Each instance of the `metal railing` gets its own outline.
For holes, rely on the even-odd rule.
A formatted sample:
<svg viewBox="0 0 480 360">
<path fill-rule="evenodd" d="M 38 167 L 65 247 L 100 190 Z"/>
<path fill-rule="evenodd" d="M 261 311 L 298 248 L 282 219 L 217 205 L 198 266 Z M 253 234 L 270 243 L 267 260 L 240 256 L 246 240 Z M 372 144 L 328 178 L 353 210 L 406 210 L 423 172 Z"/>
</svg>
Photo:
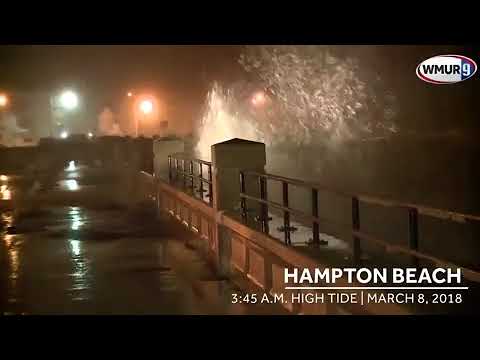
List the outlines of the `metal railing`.
<svg viewBox="0 0 480 360">
<path fill-rule="evenodd" d="M 213 206 L 213 191 L 212 168 L 212 163 L 202 160 L 188 157 L 182 153 L 168 155 L 168 172 L 170 184 L 180 185 L 185 190 L 189 190 L 192 196 L 197 197 L 211 206 Z M 205 169 L 207 174 L 207 178 L 204 177 Z M 188 172 L 187 169 L 187 163 L 188 165 Z"/>
<path fill-rule="evenodd" d="M 296 230 L 291 225 L 291 214 L 310 223 L 312 230 L 311 245 L 322 245 L 327 243 L 320 239 L 320 223 L 325 222 L 342 227 L 349 226 L 348 232 L 352 235 L 353 262 L 358 265 L 362 254 L 361 241 L 365 241 L 379 245 L 390 252 L 395 252 L 410 256 L 413 265 L 417 266 L 420 259 L 427 260 L 437 264 L 461 268 L 465 277 L 476 282 L 480 282 L 480 273 L 418 251 L 419 247 L 419 234 L 418 221 L 419 215 L 460 223 L 465 223 L 473 221 L 480 221 L 480 216 L 449 211 L 409 203 L 394 201 L 366 195 L 348 193 L 317 184 L 270 174 L 248 171 L 240 171 L 240 207 L 242 218 L 244 222 L 248 219 L 247 199 L 260 204 L 260 216 L 256 219 L 261 222 L 261 228 L 264 233 L 269 234 L 269 225 L 268 208 L 271 207 L 283 211 L 283 226 L 277 230 L 284 232 L 284 240 L 286 245 L 291 245 L 291 232 Z M 376 205 L 384 207 L 392 207 L 406 210 L 408 217 L 408 248 L 400 245 L 395 245 L 361 231 L 360 208 L 361 203 Z M 341 224 L 320 216 L 318 208 L 318 191 L 323 191 L 351 199 L 351 224 Z M 289 184 L 311 190 L 311 213 L 294 209 L 289 206 Z M 267 180 L 279 181 L 282 186 L 282 204 L 267 199 Z M 258 177 L 257 190 L 261 197 L 248 195 L 246 189 L 246 175 Z"/>
</svg>

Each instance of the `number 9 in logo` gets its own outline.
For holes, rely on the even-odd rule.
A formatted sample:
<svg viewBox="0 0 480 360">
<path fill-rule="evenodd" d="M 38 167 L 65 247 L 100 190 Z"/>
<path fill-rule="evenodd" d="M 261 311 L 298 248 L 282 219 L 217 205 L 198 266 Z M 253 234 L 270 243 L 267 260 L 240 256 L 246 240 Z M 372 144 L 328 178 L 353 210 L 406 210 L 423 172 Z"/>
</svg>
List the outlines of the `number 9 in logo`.
<svg viewBox="0 0 480 360">
<path fill-rule="evenodd" d="M 471 65 L 468 63 L 464 62 L 462 65 L 462 76 L 465 77 L 469 77 L 471 73 Z"/>
</svg>

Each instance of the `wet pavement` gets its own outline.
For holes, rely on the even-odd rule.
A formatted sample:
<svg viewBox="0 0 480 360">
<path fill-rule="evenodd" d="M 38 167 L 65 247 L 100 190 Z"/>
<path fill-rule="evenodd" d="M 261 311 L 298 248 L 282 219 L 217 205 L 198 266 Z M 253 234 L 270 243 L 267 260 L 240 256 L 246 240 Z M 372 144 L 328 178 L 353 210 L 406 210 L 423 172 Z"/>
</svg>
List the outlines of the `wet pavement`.
<svg viewBox="0 0 480 360">
<path fill-rule="evenodd" d="M 70 166 L 42 180 L 10 176 L 2 181 L 2 195 L 7 191 L 8 199 L 3 198 L 0 210 L 0 314 L 247 314 L 285 314 L 284 310 L 277 305 L 231 304 L 231 293 L 241 291 L 227 280 L 221 279 L 197 251 L 188 245 L 194 237 L 178 224 L 167 219 L 156 219 L 153 204 L 145 203 L 128 210 L 107 202 L 106 189 L 113 186 L 109 175 L 101 171 L 87 168 L 74 169 Z M 22 198 L 21 202 L 15 202 L 15 197 Z M 96 196 L 103 201 L 94 202 Z M 46 197 L 53 200 L 45 202 Z"/>
</svg>

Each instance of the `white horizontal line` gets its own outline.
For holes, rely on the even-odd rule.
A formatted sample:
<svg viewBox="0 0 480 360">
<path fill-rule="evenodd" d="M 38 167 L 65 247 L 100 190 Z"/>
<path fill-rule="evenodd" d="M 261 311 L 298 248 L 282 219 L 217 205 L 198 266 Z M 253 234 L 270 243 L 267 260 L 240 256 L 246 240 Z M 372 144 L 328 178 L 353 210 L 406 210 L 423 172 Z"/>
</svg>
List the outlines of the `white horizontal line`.
<svg viewBox="0 0 480 360">
<path fill-rule="evenodd" d="M 468 290 L 470 287 L 285 287 L 286 290 Z"/>
</svg>

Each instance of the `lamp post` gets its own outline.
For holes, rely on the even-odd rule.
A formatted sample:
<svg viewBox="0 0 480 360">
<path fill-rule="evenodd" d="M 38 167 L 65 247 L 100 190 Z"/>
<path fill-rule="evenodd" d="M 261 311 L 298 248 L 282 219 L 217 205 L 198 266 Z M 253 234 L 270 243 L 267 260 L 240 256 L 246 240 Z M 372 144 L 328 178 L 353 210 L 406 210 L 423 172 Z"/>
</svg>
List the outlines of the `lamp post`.
<svg viewBox="0 0 480 360">
<path fill-rule="evenodd" d="M 152 113 L 153 109 L 153 102 L 150 100 L 142 100 L 139 105 L 140 110 L 143 115 L 144 122 L 148 114 Z M 136 117 L 136 137 L 138 137 L 138 130 L 139 126 L 138 117 Z"/>
<path fill-rule="evenodd" d="M 0 93 L 0 120 L 2 120 L 3 116 L 3 110 L 7 108 L 9 103 L 9 99 L 7 95 L 2 93 Z"/>
<path fill-rule="evenodd" d="M 157 102 L 154 96 L 145 94 L 141 95 L 138 95 L 130 90 L 127 94 L 127 97 L 131 99 L 131 102 L 133 110 L 133 114 L 135 126 L 135 137 L 139 136 L 139 118 L 141 115 L 141 119 L 144 123 L 148 116 L 156 112 Z"/>
<path fill-rule="evenodd" d="M 69 112 L 73 111 L 78 107 L 79 101 L 78 95 L 74 91 L 70 90 L 65 90 L 58 95 L 54 95 L 50 96 L 50 106 L 52 119 L 50 123 L 50 136 L 53 137 L 53 124 L 55 121 L 55 111 L 59 109 Z"/>
</svg>

